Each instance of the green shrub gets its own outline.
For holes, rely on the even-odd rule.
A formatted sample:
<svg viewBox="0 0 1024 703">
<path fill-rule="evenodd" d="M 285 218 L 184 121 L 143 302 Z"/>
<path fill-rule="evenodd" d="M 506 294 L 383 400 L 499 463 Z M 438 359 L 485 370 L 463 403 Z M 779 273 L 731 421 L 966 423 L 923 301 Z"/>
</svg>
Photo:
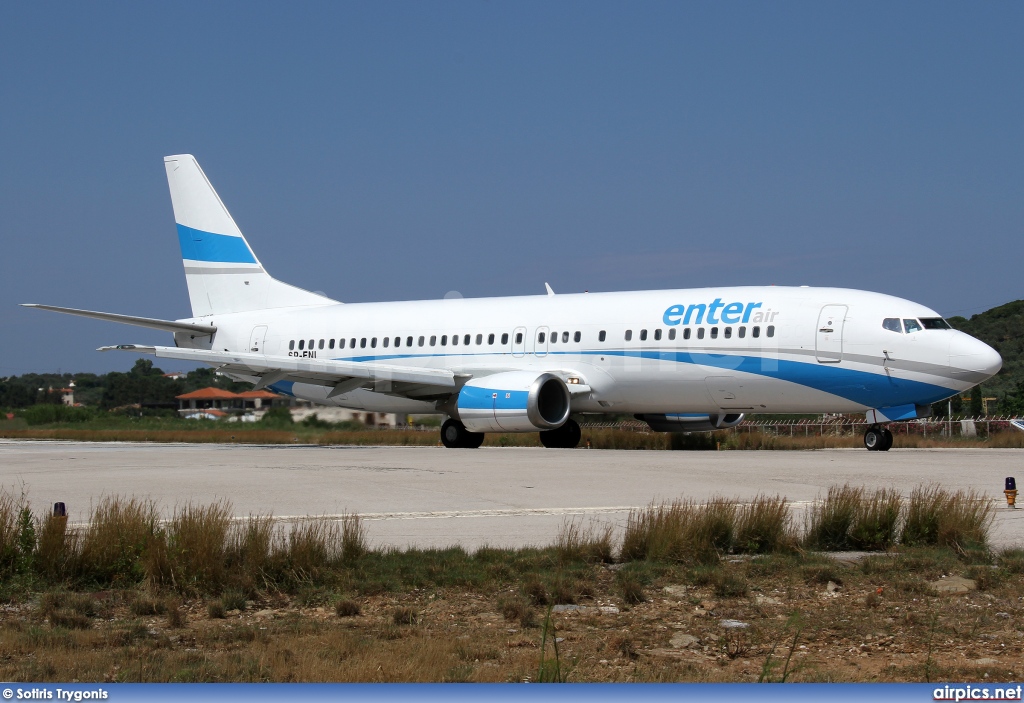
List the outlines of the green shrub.
<svg viewBox="0 0 1024 703">
<path fill-rule="evenodd" d="M 63 404 L 41 404 L 29 407 L 21 413 L 28 425 L 32 426 L 37 425 L 63 423 L 78 423 L 90 421 L 95 417 L 94 411 L 88 408 L 67 406 Z"/>
</svg>

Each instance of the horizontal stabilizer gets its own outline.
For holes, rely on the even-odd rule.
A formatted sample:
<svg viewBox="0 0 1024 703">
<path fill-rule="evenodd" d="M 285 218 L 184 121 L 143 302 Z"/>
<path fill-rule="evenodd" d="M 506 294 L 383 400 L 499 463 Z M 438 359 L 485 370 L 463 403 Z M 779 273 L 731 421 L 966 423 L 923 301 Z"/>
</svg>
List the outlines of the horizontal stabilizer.
<svg viewBox="0 0 1024 703">
<path fill-rule="evenodd" d="M 164 320 L 111 313 L 91 311 L 38 304 L 20 304 L 24 307 L 34 308 L 136 326 L 172 332 L 185 332 L 201 335 L 212 335 L 218 330 L 214 325 L 202 325 L 190 323 Z"/>
</svg>

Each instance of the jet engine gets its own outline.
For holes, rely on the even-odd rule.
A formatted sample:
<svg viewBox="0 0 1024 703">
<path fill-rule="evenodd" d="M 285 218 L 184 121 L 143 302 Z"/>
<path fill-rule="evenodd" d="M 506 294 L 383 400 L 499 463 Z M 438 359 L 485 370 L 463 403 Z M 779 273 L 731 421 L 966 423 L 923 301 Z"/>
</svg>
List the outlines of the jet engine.
<svg viewBox="0 0 1024 703">
<path fill-rule="evenodd" d="M 744 414 L 730 413 L 732 414 L 637 414 L 636 418 L 647 423 L 654 432 L 707 432 L 734 427 L 743 420 Z"/>
<path fill-rule="evenodd" d="M 564 424 L 570 415 L 570 393 L 564 381 L 551 373 L 521 372 L 504 372 L 470 380 L 460 391 L 455 404 L 459 419 L 470 432 L 526 432 L 555 429 Z"/>
</svg>

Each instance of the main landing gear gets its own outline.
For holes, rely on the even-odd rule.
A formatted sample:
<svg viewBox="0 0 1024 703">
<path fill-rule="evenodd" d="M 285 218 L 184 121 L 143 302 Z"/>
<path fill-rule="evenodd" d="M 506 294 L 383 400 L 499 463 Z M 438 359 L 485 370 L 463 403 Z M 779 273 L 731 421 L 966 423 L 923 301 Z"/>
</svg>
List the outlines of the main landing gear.
<svg viewBox="0 0 1024 703">
<path fill-rule="evenodd" d="M 866 430 L 864 437 L 864 443 L 866 448 L 870 451 L 887 451 L 892 447 L 893 441 L 893 436 L 890 430 L 877 425 L 873 425 Z"/>
<path fill-rule="evenodd" d="M 581 430 L 578 424 L 573 419 L 569 419 L 557 429 L 539 432 L 539 437 L 542 444 L 548 448 L 575 448 L 579 443 L 581 439 Z"/>
<path fill-rule="evenodd" d="M 485 433 L 477 433 L 468 431 L 462 423 L 452 419 L 448 419 L 443 424 L 441 430 L 441 440 L 445 447 L 450 448 L 467 448 L 474 449 L 480 447 L 483 442 L 485 437 Z"/>
</svg>

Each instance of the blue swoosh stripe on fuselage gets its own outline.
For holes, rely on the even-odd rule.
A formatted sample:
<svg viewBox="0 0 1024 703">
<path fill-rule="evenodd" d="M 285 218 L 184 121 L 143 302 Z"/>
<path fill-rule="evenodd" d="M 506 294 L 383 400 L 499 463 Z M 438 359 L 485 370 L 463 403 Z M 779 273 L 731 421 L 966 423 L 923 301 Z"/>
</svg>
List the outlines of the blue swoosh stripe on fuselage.
<svg viewBox="0 0 1024 703">
<path fill-rule="evenodd" d="M 223 263 L 256 263 L 256 260 L 243 238 L 239 237 L 211 233 L 177 224 L 179 243 L 183 259 L 187 260 Z"/>
<path fill-rule="evenodd" d="M 949 397 L 955 390 L 943 386 L 871 372 L 840 368 L 834 365 L 785 360 L 769 357 L 662 351 L 588 350 L 567 352 L 548 352 L 547 356 L 563 355 L 572 356 L 602 355 L 607 356 L 634 357 L 698 365 L 768 377 L 797 384 L 844 398 L 870 408 L 882 408 L 910 404 L 930 404 Z M 401 354 L 353 357 L 338 360 L 357 362 L 368 362 L 398 359 L 486 356 L 505 356 L 507 352 L 477 354 Z"/>
<path fill-rule="evenodd" d="M 512 391 L 469 386 L 465 386 L 459 394 L 459 407 L 465 409 L 523 410 L 527 405 L 528 391 Z M 506 398 L 507 393 L 510 397 Z"/>
</svg>

